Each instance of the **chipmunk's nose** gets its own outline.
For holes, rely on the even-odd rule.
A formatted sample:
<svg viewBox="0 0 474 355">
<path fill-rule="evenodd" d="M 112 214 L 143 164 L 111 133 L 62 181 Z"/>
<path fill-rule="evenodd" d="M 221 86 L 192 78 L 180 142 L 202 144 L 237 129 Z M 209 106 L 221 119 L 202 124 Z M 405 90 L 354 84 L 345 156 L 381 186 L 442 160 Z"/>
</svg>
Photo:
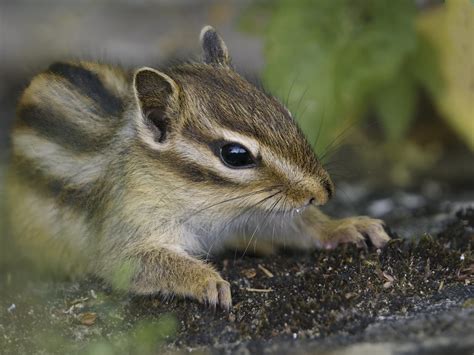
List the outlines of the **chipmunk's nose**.
<svg viewBox="0 0 474 355">
<path fill-rule="evenodd" d="M 318 206 L 326 204 L 330 199 L 333 195 L 334 187 L 332 183 L 329 179 L 324 179 L 319 178 L 315 179 L 310 179 L 304 180 L 301 184 L 297 184 L 290 186 L 288 190 L 292 198 L 296 204 L 302 207 L 306 207 L 311 205 Z"/>
<path fill-rule="evenodd" d="M 331 198 L 333 194 L 334 190 L 334 188 L 332 182 L 328 181 L 329 182 L 323 181 L 320 186 L 318 186 L 317 190 L 312 193 L 312 196 L 309 197 L 307 201 L 307 205 L 323 205 L 327 203 Z"/>
<path fill-rule="evenodd" d="M 329 199 L 329 196 L 324 192 L 325 193 L 321 193 L 316 197 L 311 197 L 308 201 L 307 205 L 319 206 L 323 205 L 327 203 Z"/>
<path fill-rule="evenodd" d="M 307 200 L 306 206 L 311 206 L 309 205 L 317 206 L 324 205 L 328 200 L 327 196 L 324 194 L 319 194 L 319 196 L 317 197 L 312 197 Z"/>
</svg>

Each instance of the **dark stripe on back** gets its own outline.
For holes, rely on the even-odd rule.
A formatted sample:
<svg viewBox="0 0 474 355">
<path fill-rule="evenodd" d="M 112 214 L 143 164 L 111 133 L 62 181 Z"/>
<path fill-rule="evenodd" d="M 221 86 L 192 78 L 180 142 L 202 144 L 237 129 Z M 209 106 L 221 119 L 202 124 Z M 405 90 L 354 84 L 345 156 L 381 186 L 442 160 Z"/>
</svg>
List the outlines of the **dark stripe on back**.
<svg viewBox="0 0 474 355">
<path fill-rule="evenodd" d="M 33 186 L 35 190 L 40 191 L 49 197 L 54 198 L 57 203 L 78 209 L 84 212 L 93 208 L 95 194 L 92 193 L 95 184 L 90 183 L 79 186 L 75 186 L 67 182 L 67 179 L 61 179 L 47 174 L 30 159 L 24 157 L 16 156 L 13 167 L 17 173 L 17 177 L 23 181 L 27 185 Z"/>
<path fill-rule="evenodd" d="M 102 150 L 108 143 L 109 137 L 92 136 L 63 116 L 59 113 L 55 112 L 53 108 L 40 107 L 33 105 L 21 106 L 18 112 L 18 117 L 20 121 L 20 126 L 23 124 L 33 129 L 40 134 L 52 141 L 64 147 L 74 151 L 84 153 Z"/>
<path fill-rule="evenodd" d="M 98 75 L 80 66 L 66 63 L 54 63 L 49 67 L 48 72 L 62 77 L 68 80 L 73 85 L 80 90 L 82 94 L 93 99 L 105 113 L 112 115 L 117 115 L 121 113 L 123 109 L 123 105 L 121 100 L 108 90 L 104 86 Z"/>
</svg>

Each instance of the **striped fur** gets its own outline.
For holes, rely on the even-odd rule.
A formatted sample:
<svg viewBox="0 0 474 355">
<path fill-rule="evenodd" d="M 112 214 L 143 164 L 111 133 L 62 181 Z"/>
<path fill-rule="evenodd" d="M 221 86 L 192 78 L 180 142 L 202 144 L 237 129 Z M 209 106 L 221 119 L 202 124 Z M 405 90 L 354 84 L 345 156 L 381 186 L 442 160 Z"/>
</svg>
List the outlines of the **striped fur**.
<svg viewBox="0 0 474 355">
<path fill-rule="evenodd" d="M 12 139 L 14 159 L 18 166 L 18 176 L 27 178 L 33 175 L 43 176 L 41 180 L 58 183 L 45 183 L 43 186 L 60 185 L 79 190 L 93 183 L 103 176 L 105 152 L 112 143 L 116 133 L 124 123 L 123 116 L 125 99 L 129 89 L 126 74 L 122 71 L 108 66 L 86 63 L 55 63 L 47 71 L 36 76 L 23 94 L 18 105 L 17 118 Z M 114 83 L 121 77 L 121 85 L 105 85 L 106 77 L 114 76 Z"/>
<path fill-rule="evenodd" d="M 73 235 L 76 230 L 89 230 L 89 227 L 71 228 L 70 213 L 74 214 L 77 220 L 88 219 L 99 208 L 97 203 L 102 197 L 97 194 L 101 191 L 108 164 L 106 160 L 117 133 L 124 124 L 123 114 L 129 91 L 129 79 L 123 70 L 96 63 L 79 62 L 77 63 L 55 63 L 44 72 L 36 76 L 20 98 L 12 138 L 12 162 L 9 181 L 10 203 L 13 219 L 12 224 L 21 243 L 37 245 L 31 238 L 36 238 L 38 233 L 42 235 L 50 234 L 47 245 L 58 243 L 62 245 L 60 254 L 69 255 L 79 254 L 75 241 L 87 241 L 87 235 L 81 236 Z M 25 209 L 24 200 L 36 201 Z M 46 215 L 56 216 L 45 225 L 43 220 L 51 219 Z M 80 261 L 70 268 L 80 268 Z M 40 218 L 41 212 L 46 217 Z"/>
<path fill-rule="evenodd" d="M 231 68 L 227 47 L 212 28 L 206 27 L 201 36 L 205 63 L 185 63 L 161 70 L 142 68 L 132 74 L 120 68 L 91 62 L 56 63 L 34 78 L 20 99 L 12 137 L 13 147 L 8 191 L 12 229 L 22 249 L 31 257 L 56 262 L 56 269 L 85 270 L 102 277 L 116 287 L 143 294 L 159 292 L 189 296 L 215 304 L 230 306 L 230 287 L 211 267 L 197 258 L 225 245 L 226 241 L 239 235 L 268 237 L 298 246 L 315 245 L 331 236 L 336 227 L 314 207 L 308 205 L 313 201 L 323 205 L 331 196 L 335 188 L 293 118 L 277 99 L 251 85 Z M 239 143 L 247 148 L 256 161 L 252 168 L 232 169 L 221 161 L 220 152 L 222 143 Z M 113 284 L 118 274 L 130 274 L 126 285 Z M 288 240 L 295 233 L 302 234 L 301 238 Z M 375 227 L 365 220 L 364 228 Z M 384 236 L 379 230 L 375 235 L 383 240 Z"/>
</svg>

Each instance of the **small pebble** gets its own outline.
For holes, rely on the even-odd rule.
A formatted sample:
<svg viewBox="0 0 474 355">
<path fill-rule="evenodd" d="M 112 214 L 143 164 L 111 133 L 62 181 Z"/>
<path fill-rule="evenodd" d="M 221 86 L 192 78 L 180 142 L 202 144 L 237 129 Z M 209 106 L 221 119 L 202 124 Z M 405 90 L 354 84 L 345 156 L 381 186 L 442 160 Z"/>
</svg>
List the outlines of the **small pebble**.
<svg viewBox="0 0 474 355">
<path fill-rule="evenodd" d="M 242 270 L 242 274 L 247 278 L 250 279 L 255 277 L 256 275 L 256 270 L 253 268 L 249 269 Z"/>
<path fill-rule="evenodd" d="M 82 325 L 91 326 L 95 324 L 97 318 L 97 314 L 93 312 L 86 312 L 78 315 L 78 319 Z"/>
</svg>

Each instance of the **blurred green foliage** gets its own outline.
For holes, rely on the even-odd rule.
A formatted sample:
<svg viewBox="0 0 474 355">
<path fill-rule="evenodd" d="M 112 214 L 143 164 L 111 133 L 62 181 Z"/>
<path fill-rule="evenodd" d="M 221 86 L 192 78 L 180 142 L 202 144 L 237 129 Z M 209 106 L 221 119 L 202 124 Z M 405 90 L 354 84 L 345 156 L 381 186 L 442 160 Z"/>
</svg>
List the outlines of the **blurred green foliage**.
<svg viewBox="0 0 474 355">
<path fill-rule="evenodd" d="M 439 110 L 450 125 L 464 142 L 474 151 L 474 26 L 474 2 L 467 0 L 449 0 L 443 5 L 420 15 L 416 25 L 418 29 L 429 41 L 435 49 L 443 82 L 443 90 L 432 90 L 431 92 Z"/>
<path fill-rule="evenodd" d="M 124 291 L 129 290 L 133 275 L 135 274 L 138 267 L 137 263 L 131 260 L 126 261 L 118 264 L 112 276 L 112 284 L 115 290 L 120 290 Z"/>
<path fill-rule="evenodd" d="M 415 115 L 417 100 L 421 88 L 436 101 L 443 96 L 445 81 L 441 75 L 438 50 L 426 34 L 419 30 L 417 23 L 421 14 L 412 0 L 299 0 L 261 1 L 249 11 L 243 22 L 244 28 L 251 31 L 259 31 L 264 35 L 266 64 L 263 75 L 264 81 L 269 88 L 284 100 L 312 142 L 316 140 L 315 149 L 319 154 L 355 121 L 373 112 L 384 130 L 386 141 L 395 146 L 404 139 Z M 266 13 L 266 21 L 261 20 Z"/>
<path fill-rule="evenodd" d="M 38 279 L 30 273 L 20 273 L 16 270 L 10 271 L 0 269 L 0 354 L 77 354 L 96 355 L 119 354 L 157 354 L 174 338 L 179 325 L 174 315 L 167 313 L 149 315 L 132 310 L 137 303 L 121 294 L 106 292 L 106 288 L 94 281 L 86 280 L 80 282 Z M 89 323 L 84 323 L 81 316 L 94 313 L 94 319 Z M 14 304 L 13 310 L 7 310 Z"/>
<path fill-rule="evenodd" d="M 145 355 L 158 353 L 160 346 L 176 332 L 177 324 L 176 320 L 172 315 L 165 314 L 157 320 L 142 321 L 135 326 L 129 333 L 114 341 L 99 340 L 98 342 L 88 344 L 80 353 L 90 355 L 127 354 L 141 354 Z"/>
</svg>

